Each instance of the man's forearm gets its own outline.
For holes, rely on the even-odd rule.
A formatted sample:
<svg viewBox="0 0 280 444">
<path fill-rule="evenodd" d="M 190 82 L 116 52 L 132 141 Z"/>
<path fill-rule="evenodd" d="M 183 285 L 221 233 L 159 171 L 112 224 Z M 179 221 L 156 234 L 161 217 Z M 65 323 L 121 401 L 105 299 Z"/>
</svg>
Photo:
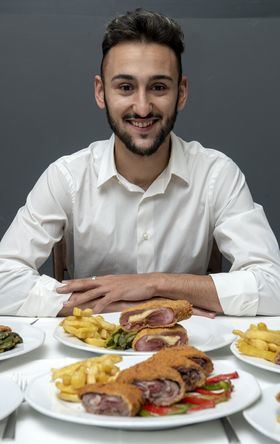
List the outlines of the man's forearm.
<svg viewBox="0 0 280 444">
<path fill-rule="evenodd" d="M 186 299 L 195 306 L 208 310 L 214 311 L 218 313 L 223 312 L 213 280 L 210 276 L 206 276 L 187 274 L 153 273 L 155 285 L 155 292 L 158 296 L 175 299 Z"/>
</svg>

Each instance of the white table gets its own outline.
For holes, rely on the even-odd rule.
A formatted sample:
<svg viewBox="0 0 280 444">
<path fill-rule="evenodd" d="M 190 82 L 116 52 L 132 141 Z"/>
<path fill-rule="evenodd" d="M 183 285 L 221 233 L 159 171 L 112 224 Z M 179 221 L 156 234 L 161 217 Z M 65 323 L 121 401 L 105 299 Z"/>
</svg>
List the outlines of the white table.
<svg viewBox="0 0 280 444">
<path fill-rule="evenodd" d="M 23 444 L 37 442 L 41 444 L 69 444 L 73 443 L 106 444 L 142 444 L 146 443 L 161 444 L 183 444 L 187 443 L 224 444 L 228 442 L 221 424 L 218 420 L 162 431 L 131 431 L 107 429 L 65 422 L 45 416 L 35 411 L 25 403 L 18 408 L 18 415 L 15 444 Z M 53 337 L 53 332 L 60 319 L 41 318 L 35 325 L 46 333 L 45 343 L 39 348 L 26 354 L 0 362 L 0 375 L 10 375 L 25 364 L 34 365 L 39 365 L 38 360 L 46 360 L 48 366 L 48 360 L 70 357 L 78 360 L 87 358 L 89 354 L 85 351 L 76 350 L 65 346 L 57 342 Z M 224 359 L 232 363 L 232 368 L 246 371 L 254 375 L 259 381 L 261 388 L 280 382 L 279 374 L 257 368 L 242 362 L 231 354 L 229 347 L 225 347 L 216 351 L 208 353 L 211 358 L 218 359 Z M 245 444 L 270 444 L 275 442 L 254 430 L 245 420 L 241 412 L 233 415 L 230 418 L 241 442 Z M 217 321 L 222 320 L 234 328 L 246 329 L 249 324 L 263 321 L 269 324 L 270 319 L 274 326 L 278 319 L 280 328 L 280 317 L 274 318 L 265 317 L 247 318 L 219 317 Z M 23 318 L 15 318 L 18 322 L 30 323 L 33 319 Z M 0 322 L 9 325 L 9 319 L 15 319 L 8 317 L 0 317 Z"/>
</svg>

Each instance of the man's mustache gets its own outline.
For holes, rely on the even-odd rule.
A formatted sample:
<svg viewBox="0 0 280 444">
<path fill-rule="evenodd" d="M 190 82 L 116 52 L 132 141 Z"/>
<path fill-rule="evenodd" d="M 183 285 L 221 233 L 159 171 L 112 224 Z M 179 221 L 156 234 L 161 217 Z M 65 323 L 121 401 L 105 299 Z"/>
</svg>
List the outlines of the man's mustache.
<svg viewBox="0 0 280 444">
<path fill-rule="evenodd" d="M 137 114 L 132 114 L 126 114 L 123 118 L 127 120 L 128 119 L 140 119 L 144 120 L 149 119 L 157 119 L 161 118 L 161 115 L 157 114 L 150 113 L 146 116 L 144 116 L 144 117 Z"/>
</svg>

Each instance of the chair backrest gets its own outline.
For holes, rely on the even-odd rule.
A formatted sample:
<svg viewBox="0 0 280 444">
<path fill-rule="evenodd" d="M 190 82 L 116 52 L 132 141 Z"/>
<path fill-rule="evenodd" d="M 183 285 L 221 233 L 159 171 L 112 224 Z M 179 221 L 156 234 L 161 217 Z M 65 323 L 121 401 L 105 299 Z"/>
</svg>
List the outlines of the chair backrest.
<svg viewBox="0 0 280 444">
<path fill-rule="evenodd" d="M 220 273 L 222 270 L 222 255 L 218 248 L 218 247 L 216 242 L 214 238 L 212 249 L 210 258 L 207 270 L 207 274 L 214 273 Z"/>
<path fill-rule="evenodd" d="M 54 245 L 52 252 L 53 272 L 53 276 L 56 280 L 61 281 L 65 278 L 65 272 L 67 272 L 66 260 L 66 243 L 63 237 L 59 242 Z M 208 267 L 207 274 L 213 273 L 217 273 L 221 272 L 222 266 L 222 255 L 219 250 L 215 240 L 214 239 L 212 250 Z"/>
<path fill-rule="evenodd" d="M 52 256 L 53 272 L 53 276 L 56 280 L 61 282 L 64 279 L 65 275 L 66 270 L 67 272 L 66 259 L 66 245 L 65 240 L 63 237 L 59 242 L 55 244 L 52 250 Z"/>
</svg>

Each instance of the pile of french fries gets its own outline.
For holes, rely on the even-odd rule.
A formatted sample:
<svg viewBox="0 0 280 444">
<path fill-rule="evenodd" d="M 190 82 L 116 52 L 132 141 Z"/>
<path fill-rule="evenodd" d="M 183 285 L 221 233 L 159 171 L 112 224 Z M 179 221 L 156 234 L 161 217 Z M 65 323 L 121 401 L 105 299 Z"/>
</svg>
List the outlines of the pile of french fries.
<svg viewBox="0 0 280 444">
<path fill-rule="evenodd" d="M 92 310 L 90 309 L 81 310 L 80 308 L 76 307 L 73 310 L 73 315 L 65 318 L 60 324 L 63 327 L 64 331 L 80 339 L 90 345 L 101 347 L 105 347 L 108 339 L 116 329 L 117 327 L 115 324 L 105 321 L 102 315 L 92 316 Z"/>
<path fill-rule="evenodd" d="M 240 338 L 237 342 L 237 347 L 240 353 L 246 355 L 265 359 L 274 363 L 280 365 L 280 330 L 273 330 L 269 329 L 265 323 L 261 322 L 256 325 L 252 323 L 249 328 L 244 333 L 240 330 L 233 330 L 234 334 L 239 336 Z"/>
<path fill-rule="evenodd" d="M 119 356 L 115 355 L 103 355 L 101 356 L 91 358 L 71 364 L 59 369 L 51 369 L 52 379 L 54 381 L 57 388 L 59 390 L 57 396 L 62 400 L 74 402 L 80 402 L 80 399 L 78 395 L 78 391 L 87 384 L 92 384 L 100 381 L 101 383 L 113 381 L 119 373 L 119 368 L 115 365 L 123 359 Z"/>
</svg>

